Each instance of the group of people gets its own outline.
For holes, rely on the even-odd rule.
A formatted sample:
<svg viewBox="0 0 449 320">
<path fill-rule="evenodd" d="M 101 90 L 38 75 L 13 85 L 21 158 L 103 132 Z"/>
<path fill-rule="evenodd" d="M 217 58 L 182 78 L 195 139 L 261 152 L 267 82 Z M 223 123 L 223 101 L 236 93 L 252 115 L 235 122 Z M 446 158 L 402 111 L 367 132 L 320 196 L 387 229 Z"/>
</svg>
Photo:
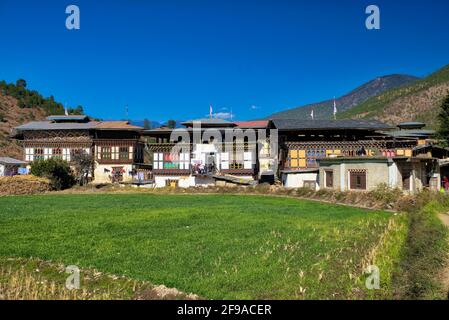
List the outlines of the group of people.
<svg viewBox="0 0 449 320">
<path fill-rule="evenodd" d="M 202 174 L 202 175 L 215 172 L 215 165 L 213 162 L 208 164 L 201 163 L 197 163 L 193 164 L 193 173 L 196 174 Z"/>
</svg>

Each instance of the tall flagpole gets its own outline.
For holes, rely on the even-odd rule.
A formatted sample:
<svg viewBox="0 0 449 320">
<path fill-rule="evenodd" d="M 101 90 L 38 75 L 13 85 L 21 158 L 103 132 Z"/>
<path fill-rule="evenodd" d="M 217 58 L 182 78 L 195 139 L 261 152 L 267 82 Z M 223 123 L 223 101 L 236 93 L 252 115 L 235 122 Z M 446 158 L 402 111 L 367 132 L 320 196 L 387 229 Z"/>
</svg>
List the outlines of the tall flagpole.
<svg viewBox="0 0 449 320">
<path fill-rule="evenodd" d="M 336 120 L 337 110 L 337 108 L 335 96 L 334 95 L 334 100 L 333 105 L 334 109 L 333 112 L 334 116 L 334 120 Z"/>
</svg>

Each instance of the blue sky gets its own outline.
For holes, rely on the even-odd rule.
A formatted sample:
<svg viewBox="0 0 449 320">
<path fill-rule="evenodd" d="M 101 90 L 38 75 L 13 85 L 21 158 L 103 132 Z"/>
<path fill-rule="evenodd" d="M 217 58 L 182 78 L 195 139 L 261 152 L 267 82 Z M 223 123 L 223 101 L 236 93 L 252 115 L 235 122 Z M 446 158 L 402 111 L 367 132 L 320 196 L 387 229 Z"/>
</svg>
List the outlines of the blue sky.
<svg viewBox="0 0 449 320">
<path fill-rule="evenodd" d="M 0 0 L 0 80 L 13 81 L 19 78 L 26 79 L 30 88 L 35 89 L 47 96 L 53 94 L 57 100 L 72 106 L 83 105 L 89 115 L 109 119 L 125 118 L 125 105 L 129 105 L 129 117 L 133 119 L 149 119 L 159 121 L 174 118 L 182 120 L 206 116 L 212 103 L 215 112 L 234 112 L 236 119 L 251 119 L 269 115 L 274 112 L 341 95 L 361 84 L 378 76 L 396 73 L 424 76 L 449 63 L 449 4 L 448 0 L 420 1 L 337 0 L 317 1 L 217 0 L 197 1 L 145 0 L 101 1 L 58 1 L 52 0 L 30 1 Z M 381 31 L 368 31 L 365 27 L 365 8 L 371 4 L 379 5 L 381 12 Z M 65 7 L 70 4 L 78 5 L 81 12 L 81 30 L 70 31 L 65 28 Z"/>
</svg>

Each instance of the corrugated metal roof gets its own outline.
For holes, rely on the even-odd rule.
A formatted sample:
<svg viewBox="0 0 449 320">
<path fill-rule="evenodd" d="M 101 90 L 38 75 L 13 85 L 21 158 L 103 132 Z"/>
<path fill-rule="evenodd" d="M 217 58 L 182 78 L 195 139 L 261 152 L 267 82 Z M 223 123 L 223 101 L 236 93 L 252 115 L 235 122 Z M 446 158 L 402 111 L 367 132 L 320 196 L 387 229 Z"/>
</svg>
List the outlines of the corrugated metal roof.
<svg viewBox="0 0 449 320">
<path fill-rule="evenodd" d="M 84 123 L 82 122 L 64 122 L 42 121 L 33 121 L 17 127 L 14 129 L 18 131 L 39 130 L 89 130 L 93 129 L 100 130 L 140 130 L 144 128 L 132 125 L 129 125 L 129 121 L 112 121 L 102 122 L 92 121 Z"/>
<path fill-rule="evenodd" d="M 274 119 L 273 122 L 276 128 L 280 130 L 333 130 L 342 129 L 365 130 L 390 130 L 394 128 L 391 126 L 376 120 L 355 120 L 351 119 L 345 120 L 308 120 L 286 119 Z"/>
<path fill-rule="evenodd" d="M 203 118 L 205 119 L 190 120 L 182 123 L 182 125 L 187 126 L 192 126 L 194 122 L 197 123 L 201 123 L 202 127 L 204 125 L 223 126 L 235 126 L 235 124 L 226 120 L 214 118 L 211 119 L 207 118 Z"/>
<path fill-rule="evenodd" d="M 394 137 L 407 137 L 424 138 L 435 135 L 437 131 L 432 130 L 418 129 L 416 130 L 400 130 L 388 132 L 385 133 L 388 135 Z"/>
<path fill-rule="evenodd" d="M 46 119 L 50 121 L 83 121 L 88 119 L 89 118 L 85 115 L 67 115 L 69 116 L 63 115 L 50 115 L 52 116 L 48 116 Z"/>
<path fill-rule="evenodd" d="M 10 165 L 22 165 L 27 164 L 27 162 L 12 158 L 8 157 L 0 157 L 0 162 L 1 164 Z"/>
<path fill-rule="evenodd" d="M 84 123 L 74 122 L 69 122 L 61 123 L 49 121 L 33 121 L 17 127 L 15 129 L 20 131 L 35 130 L 83 130 L 94 129 L 99 123 L 94 121 Z"/>
</svg>

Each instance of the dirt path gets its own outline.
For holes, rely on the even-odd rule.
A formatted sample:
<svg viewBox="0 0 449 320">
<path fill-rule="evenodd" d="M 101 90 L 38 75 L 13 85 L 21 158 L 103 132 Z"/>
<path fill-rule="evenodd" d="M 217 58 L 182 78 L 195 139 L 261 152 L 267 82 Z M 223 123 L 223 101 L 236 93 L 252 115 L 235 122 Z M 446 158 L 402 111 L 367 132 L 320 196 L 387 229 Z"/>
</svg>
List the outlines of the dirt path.
<svg viewBox="0 0 449 320">
<path fill-rule="evenodd" d="M 445 289 L 448 294 L 447 298 L 449 299 L 449 266 L 446 266 L 445 270 L 443 272 L 442 277 L 442 281 Z M 439 214 L 438 216 L 445 226 L 449 228 L 449 212 L 445 213 L 447 214 Z"/>
</svg>

